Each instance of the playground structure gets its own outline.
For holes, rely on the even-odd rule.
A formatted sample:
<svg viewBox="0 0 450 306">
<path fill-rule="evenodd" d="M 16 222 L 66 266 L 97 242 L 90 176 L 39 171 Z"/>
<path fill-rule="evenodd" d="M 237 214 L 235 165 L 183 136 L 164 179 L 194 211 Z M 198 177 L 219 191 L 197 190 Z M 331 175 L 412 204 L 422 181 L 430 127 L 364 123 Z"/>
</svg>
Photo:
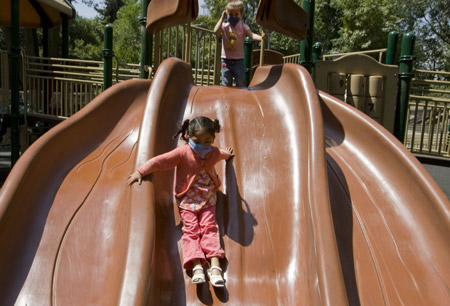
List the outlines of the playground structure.
<svg viewBox="0 0 450 306">
<path fill-rule="evenodd" d="M 116 57 L 112 56 L 111 83 L 106 86 L 102 80 L 107 65 L 103 62 L 85 61 L 62 58 L 30 57 L 23 53 L 21 62 L 23 79 L 21 87 L 19 112 L 22 118 L 20 145 L 22 153 L 38 137 L 56 123 L 69 117 L 84 106 L 107 87 L 118 82 L 142 76 L 142 65 L 139 73 L 139 65 L 122 64 Z M 412 78 L 411 83 L 411 93 L 408 104 L 403 109 L 405 119 L 402 124 L 405 134 L 396 136 L 415 154 L 450 158 L 450 127 L 449 87 L 450 83 L 439 79 L 450 73 L 427 71 L 410 71 L 417 75 L 428 75 L 422 80 Z M 218 85 L 220 81 L 220 41 L 211 31 L 199 25 L 176 25 L 155 31 L 152 42 L 153 54 L 150 65 L 144 65 L 151 78 L 162 61 L 170 57 L 177 57 L 191 63 L 195 85 L 203 86 Z M 2 51 L 2 59 L 0 66 L 3 75 L 1 79 L 1 98 L 2 114 L 7 117 L 10 113 L 7 52 Z M 381 67 L 383 56 L 390 50 L 384 49 L 365 51 L 356 54 L 330 54 L 322 55 L 323 61 L 344 56 L 360 56 L 360 54 L 376 54 Z M 260 56 L 259 52 L 253 54 L 253 60 L 247 59 L 248 81 L 255 68 L 252 63 L 257 62 Z M 284 63 L 301 63 L 300 54 L 282 57 Z M 328 89 L 317 84 L 330 77 L 321 78 L 313 77 L 317 87 L 329 93 Z M 390 109 L 397 103 L 395 94 L 388 94 Z M 333 95 L 351 104 L 354 102 L 342 98 L 342 91 Z M 340 89 L 348 92 L 350 81 L 345 81 L 345 87 Z M 342 69 L 339 73 L 343 78 L 349 75 Z M 269 56 L 264 62 L 275 64 Z M 363 71 L 364 77 L 370 78 L 368 71 Z M 314 60 L 316 71 L 320 72 L 317 66 L 321 65 Z M 245 47 L 250 50 L 253 48 L 249 42 Z M 390 131 L 395 133 L 391 127 L 383 124 Z M 392 86 L 393 82 L 382 82 Z M 314 55 L 320 59 L 320 54 Z M 112 49 L 108 54 L 113 54 Z M 380 77 L 374 74 L 374 78 Z M 373 119 L 373 114 L 369 114 Z"/>
<path fill-rule="evenodd" d="M 42 136 L 20 158 L 1 190 L 0 201 L 0 287 L 1 305 L 51 304 L 72 305 L 112 304 L 127 305 L 183 305 L 201 302 L 205 304 L 349 305 L 447 305 L 450 269 L 449 225 L 450 207 L 448 200 L 417 160 L 382 126 L 358 110 L 317 89 L 307 70 L 292 64 L 259 67 L 247 89 L 195 86 L 191 65 L 176 59 L 169 59 L 160 64 L 152 80 L 132 80 L 119 83 L 106 90 L 81 110 Z M 215 142 L 219 146 L 234 146 L 237 157 L 218 171 L 224 181 L 223 192 L 219 192 L 218 219 L 227 256 L 225 267 L 226 290 L 211 290 L 207 285 L 193 286 L 181 267 L 179 246 L 180 228 L 178 216 L 172 200 L 173 171 L 154 174 L 139 187 L 125 188 L 126 176 L 148 158 L 174 148 L 178 143 L 170 137 L 176 132 L 176 122 L 199 115 L 217 118 L 225 125 Z M 289 1 L 276 1 L 281 6 Z M 187 7 L 184 16 L 191 16 Z"/>
</svg>

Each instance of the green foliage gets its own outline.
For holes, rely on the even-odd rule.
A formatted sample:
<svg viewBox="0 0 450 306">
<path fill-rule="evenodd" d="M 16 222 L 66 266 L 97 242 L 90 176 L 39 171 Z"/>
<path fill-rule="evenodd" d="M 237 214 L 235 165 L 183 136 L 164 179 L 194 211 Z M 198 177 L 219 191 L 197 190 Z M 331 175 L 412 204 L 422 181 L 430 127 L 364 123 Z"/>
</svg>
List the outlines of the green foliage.
<svg viewBox="0 0 450 306">
<path fill-rule="evenodd" d="M 377 49 L 386 47 L 387 36 L 390 31 L 395 30 L 401 32 L 401 25 L 403 18 L 400 13 L 397 1 L 389 0 L 363 0 L 359 1 L 347 0 L 336 1 L 336 9 L 342 12 L 341 20 L 342 24 L 339 30 L 339 37 L 332 39 L 332 46 L 334 50 L 342 52 Z"/>
<path fill-rule="evenodd" d="M 343 14 L 342 10 L 336 5 L 336 1 L 332 0 L 325 0 L 323 1 L 316 1 L 314 27 L 314 41 L 322 42 L 323 46 L 323 50 L 328 53 L 333 50 L 333 46 L 332 41 L 339 38 L 339 30 L 342 26 L 342 22 L 341 18 Z"/>
<path fill-rule="evenodd" d="M 93 4 L 94 9 L 97 11 L 100 16 L 104 25 L 109 24 L 115 22 L 118 17 L 117 13 L 124 4 L 124 1 L 120 0 L 104 0 L 103 5 L 97 4 Z"/>
<path fill-rule="evenodd" d="M 81 17 L 77 17 L 69 23 L 69 57 L 74 58 L 94 60 L 103 60 L 103 26 L 99 18 L 89 19 Z"/>
<path fill-rule="evenodd" d="M 415 54 L 417 57 L 416 66 L 424 68 L 428 68 L 434 70 L 441 70 L 450 71 L 450 7 L 447 0 L 409 0 L 411 1 L 401 0 L 403 6 L 410 8 L 405 11 L 406 16 L 405 31 L 414 31 L 416 35 L 416 43 Z"/>
<path fill-rule="evenodd" d="M 133 63 L 138 63 L 140 58 L 141 35 L 140 28 L 140 23 L 138 17 L 141 13 L 141 0 L 125 0 L 123 6 L 117 11 L 117 20 L 113 23 L 114 37 L 114 42 L 113 47 L 115 54 L 120 62 Z"/>
<path fill-rule="evenodd" d="M 314 42 L 319 41 L 323 44 L 323 54 L 385 48 L 387 44 L 388 32 L 395 30 L 399 33 L 399 46 L 403 34 L 413 30 L 417 36 L 415 54 L 417 58 L 417 66 L 450 70 L 450 7 L 447 0 L 315 0 Z M 101 13 L 103 17 L 91 20 L 85 19 L 79 17 L 71 22 L 71 41 L 70 52 L 72 56 L 95 59 L 102 59 L 103 37 L 103 27 L 106 21 L 113 21 L 114 35 L 114 50 L 120 61 L 125 62 L 138 62 L 140 50 L 140 28 L 138 17 L 141 13 L 142 0 L 104 0 Z M 197 25 L 203 25 L 212 30 L 220 17 L 228 0 L 204 0 L 204 6 L 209 12 L 207 16 L 199 16 L 193 23 Z M 298 53 L 300 49 L 300 42 L 276 33 L 271 33 L 270 47 L 286 55 Z M 256 33 L 260 33 L 262 29 L 255 21 L 256 12 L 259 0 L 247 0 L 243 21 Z M 100 8 L 97 1 L 89 0 L 77 0 L 95 8 Z M 303 0 L 294 0 L 298 5 L 302 5 Z"/>
<path fill-rule="evenodd" d="M 300 41 L 292 39 L 292 38 L 285 36 L 275 32 L 271 32 L 270 35 L 270 49 L 276 50 L 284 55 L 290 55 L 299 53 L 300 49 Z"/>
</svg>

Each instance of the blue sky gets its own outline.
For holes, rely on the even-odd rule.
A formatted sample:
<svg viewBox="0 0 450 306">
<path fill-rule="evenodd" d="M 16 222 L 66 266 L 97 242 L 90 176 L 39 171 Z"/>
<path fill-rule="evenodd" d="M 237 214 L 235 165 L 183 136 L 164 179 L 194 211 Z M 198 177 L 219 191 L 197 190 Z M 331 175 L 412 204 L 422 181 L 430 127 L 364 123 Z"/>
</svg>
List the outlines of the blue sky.
<svg viewBox="0 0 450 306">
<path fill-rule="evenodd" d="M 82 0 L 77 0 L 77 3 L 73 3 L 74 6 L 78 16 L 81 16 L 87 18 L 94 18 L 96 15 L 96 11 L 92 8 L 87 7 L 87 6 L 82 3 Z M 202 6 L 204 2 L 203 0 L 199 0 L 199 10 L 201 15 L 206 14 L 205 10 L 204 10 L 200 7 Z M 96 0 L 93 2 L 97 3 L 101 3 L 104 1 L 100 0 Z"/>
</svg>

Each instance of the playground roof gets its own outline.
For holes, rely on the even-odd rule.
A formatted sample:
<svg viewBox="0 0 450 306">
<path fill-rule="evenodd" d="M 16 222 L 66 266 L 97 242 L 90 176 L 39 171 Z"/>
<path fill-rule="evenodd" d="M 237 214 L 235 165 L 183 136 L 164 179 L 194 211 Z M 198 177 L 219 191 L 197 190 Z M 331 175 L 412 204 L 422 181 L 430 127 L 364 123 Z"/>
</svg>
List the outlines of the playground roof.
<svg viewBox="0 0 450 306">
<path fill-rule="evenodd" d="M 19 24 L 23 27 L 43 27 L 50 28 L 58 25 L 62 23 L 62 15 L 65 15 L 72 19 L 75 15 L 75 10 L 69 3 L 64 0 L 20 0 Z M 11 0 L 2 0 L 2 8 L 0 11 L 0 25 L 6 26 L 10 26 L 11 22 Z"/>
</svg>

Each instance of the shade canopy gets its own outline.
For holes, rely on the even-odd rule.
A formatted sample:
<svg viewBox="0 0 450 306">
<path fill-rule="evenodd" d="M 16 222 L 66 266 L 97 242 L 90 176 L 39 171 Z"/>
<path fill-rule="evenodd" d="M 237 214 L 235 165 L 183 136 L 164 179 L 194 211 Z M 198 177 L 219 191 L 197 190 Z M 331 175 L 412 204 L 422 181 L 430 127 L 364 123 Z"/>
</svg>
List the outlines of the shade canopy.
<svg viewBox="0 0 450 306">
<path fill-rule="evenodd" d="M 20 0 L 19 26 L 24 27 L 34 27 L 32 28 L 40 27 L 51 28 L 61 24 L 62 22 L 62 15 L 65 15 L 70 18 L 75 17 L 75 10 L 69 3 L 64 0 Z M 10 26 L 11 22 L 11 0 L 2 0 L 2 3 L 0 13 L 0 25 L 5 26 Z"/>
</svg>

